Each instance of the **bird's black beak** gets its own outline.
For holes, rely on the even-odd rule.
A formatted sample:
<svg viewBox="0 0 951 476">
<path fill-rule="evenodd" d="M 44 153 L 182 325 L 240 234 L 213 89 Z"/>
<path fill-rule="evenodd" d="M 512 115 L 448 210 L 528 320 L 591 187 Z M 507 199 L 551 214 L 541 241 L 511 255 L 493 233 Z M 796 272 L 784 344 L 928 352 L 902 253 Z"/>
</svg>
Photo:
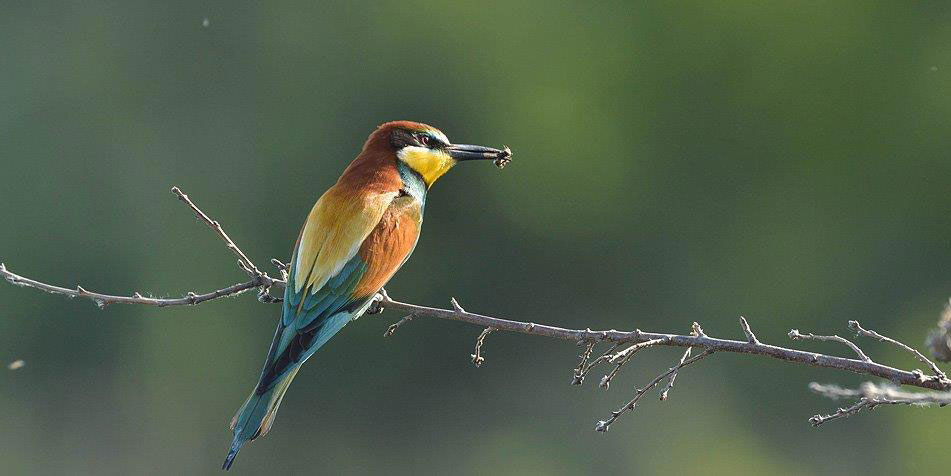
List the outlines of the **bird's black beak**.
<svg viewBox="0 0 951 476">
<path fill-rule="evenodd" d="M 475 145 L 457 144 L 453 144 L 446 147 L 447 151 L 451 157 L 458 161 L 473 160 L 506 160 L 511 156 L 511 152 L 507 147 L 502 150 L 493 148 Z"/>
</svg>

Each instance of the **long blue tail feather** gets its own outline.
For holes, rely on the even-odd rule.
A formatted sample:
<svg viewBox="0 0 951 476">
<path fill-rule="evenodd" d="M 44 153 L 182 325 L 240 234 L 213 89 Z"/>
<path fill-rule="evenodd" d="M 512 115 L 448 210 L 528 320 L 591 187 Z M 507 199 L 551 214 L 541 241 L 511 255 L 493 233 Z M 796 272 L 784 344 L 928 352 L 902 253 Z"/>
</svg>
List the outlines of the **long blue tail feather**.
<svg viewBox="0 0 951 476">
<path fill-rule="evenodd" d="M 238 452 L 244 444 L 257 438 L 266 435 L 273 423 L 276 413 L 285 394 L 300 367 L 299 365 L 282 377 L 277 385 L 260 394 L 256 390 L 251 394 L 233 418 L 231 427 L 234 432 L 234 437 L 231 447 L 222 467 L 225 470 L 229 470 Z"/>
<path fill-rule="evenodd" d="M 232 446 L 221 468 L 226 471 L 230 470 L 230 469 L 237 454 L 244 442 L 240 441 L 235 441 Z"/>
</svg>

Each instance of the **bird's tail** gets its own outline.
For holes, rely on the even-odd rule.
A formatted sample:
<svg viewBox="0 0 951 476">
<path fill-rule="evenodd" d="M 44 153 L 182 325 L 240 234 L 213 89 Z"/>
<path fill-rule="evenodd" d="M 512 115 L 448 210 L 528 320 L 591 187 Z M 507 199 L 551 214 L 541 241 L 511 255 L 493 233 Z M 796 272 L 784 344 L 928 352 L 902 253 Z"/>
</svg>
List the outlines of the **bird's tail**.
<svg viewBox="0 0 951 476">
<path fill-rule="evenodd" d="M 230 427 L 235 435 L 229 452 L 223 464 L 222 469 L 229 470 L 238 452 L 244 444 L 268 433 L 274 421 L 276 413 L 291 382 L 296 375 L 300 367 L 299 365 L 282 377 L 269 389 L 262 393 L 258 393 L 256 388 L 239 409 L 231 421 Z"/>
</svg>

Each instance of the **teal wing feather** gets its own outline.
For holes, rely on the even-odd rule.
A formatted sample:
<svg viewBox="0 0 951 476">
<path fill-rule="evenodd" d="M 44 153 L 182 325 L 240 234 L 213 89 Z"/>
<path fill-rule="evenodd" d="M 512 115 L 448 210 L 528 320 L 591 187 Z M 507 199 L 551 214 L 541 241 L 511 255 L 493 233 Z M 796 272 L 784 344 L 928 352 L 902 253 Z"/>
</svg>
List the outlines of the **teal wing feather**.
<svg viewBox="0 0 951 476">
<path fill-rule="evenodd" d="M 367 265 L 358 253 L 347 262 L 338 274 L 334 276 L 320 289 L 313 293 L 306 286 L 295 292 L 294 273 L 290 271 L 284 297 L 283 316 L 277 327 L 256 391 L 262 393 L 270 389 L 279 379 L 308 358 L 359 313 L 370 298 L 353 298 L 353 291 L 367 270 Z"/>
</svg>

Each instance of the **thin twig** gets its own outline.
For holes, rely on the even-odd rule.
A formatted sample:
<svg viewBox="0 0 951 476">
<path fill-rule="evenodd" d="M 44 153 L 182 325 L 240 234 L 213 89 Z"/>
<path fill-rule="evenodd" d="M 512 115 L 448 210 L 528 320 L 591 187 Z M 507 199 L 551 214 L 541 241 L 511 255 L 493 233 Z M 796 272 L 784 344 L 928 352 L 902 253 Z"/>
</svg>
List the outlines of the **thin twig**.
<svg viewBox="0 0 951 476">
<path fill-rule="evenodd" d="M 666 401 L 670 390 L 674 387 L 675 381 L 679 373 L 679 369 L 673 372 L 670 376 L 667 384 L 659 396 L 660 401 Z M 692 323 L 691 335 L 696 336 L 703 335 L 703 330 L 697 322 Z M 682 364 L 690 357 L 693 349 L 692 347 L 688 347 L 685 351 L 678 363 Z M 741 315 L 742 322 L 746 322 L 745 321 Z M 749 327 L 747 323 L 746 327 Z M 752 331 L 750 331 L 751 335 Z"/>
<path fill-rule="evenodd" d="M 477 366 L 475 367 L 480 367 L 485 360 L 481 354 L 484 341 L 488 334 L 489 334 L 495 330 L 497 330 L 492 327 L 486 327 L 482 332 L 477 339 L 475 347 L 475 353 L 471 355 L 472 362 Z"/>
<path fill-rule="evenodd" d="M 849 320 L 849 328 L 858 334 L 876 339 L 882 342 L 886 342 L 894 345 L 912 354 L 921 362 L 929 366 L 932 372 L 937 379 L 941 381 L 947 381 L 948 377 L 939 369 L 935 363 L 930 360 L 918 351 L 898 341 L 882 335 L 874 331 L 865 329 L 860 325 L 858 321 Z"/>
<path fill-rule="evenodd" d="M 592 368 L 601 363 L 609 361 L 611 357 L 613 357 L 615 351 L 622 346 L 622 343 L 615 343 L 614 345 L 598 357 L 587 363 L 579 374 L 577 371 L 575 377 L 571 384 L 575 385 L 581 385 L 584 379 L 591 370 Z"/>
<path fill-rule="evenodd" d="M 872 382 L 865 382 L 857 389 L 847 389 L 833 384 L 829 385 L 813 382 L 808 386 L 814 392 L 832 399 L 853 398 L 865 398 L 873 402 L 880 404 L 936 405 L 941 406 L 951 405 L 951 391 L 937 392 L 933 391 L 913 392 L 904 391 L 897 387 L 887 384 L 876 384 Z"/>
<path fill-rule="evenodd" d="M 666 339 L 660 338 L 632 345 L 621 351 L 611 356 L 608 361 L 617 365 L 607 375 L 603 376 L 599 384 L 601 388 L 608 390 L 611 382 L 624 365 L 638 352 L 651 346 L 663 344 Z"/>
<path fill-rule="evenodd" d="M 806 340 L 829 341 L 839 342 L 851 348 L 859 357 L 863 361 L 868 362 L 872 362 L 872 359 L 867 356 L 857 345 L 845 338 L 835 335 L 825 336 L 827 335 L 818 335 L 810 333 L 806 334 L 802 334 L 796 329 L 791 329 L 787 336 L 794 340 Z"/>
<path fill-rule="evenodd" d="M 170 191 L 176 195 L 179 199 L 192 209 L 198 219 L 206 224 L 216 232 L 224 241 L 228 249 L 238 257 L 240 265 L 250 276 L 255 277 L 263 274 L 227 234 L 222 227 L 217 221 L 213 220 L 191 201 L 188 196 L 181 191 L 177 186 L 173 186 Z"/>
<path fill-rule="evenodd" d="M 851 406 L 838 408 L 835 413 L 823 415 L 817 414 L 808 419 L 813 427 L 817 427 L 829 421 L 843 418 L 847 418 L 864 410 L 872 411 L 877 405 L 877 404 L 868 400 L 868 399 L 863 398 Z"/>
<path fill-rule="evenodd" d="M 877 385 L 871 382 L 867 382 L 861 385 L 859 389 L 847 389 L 834 385 L 825 385 L 814 382 L 809 386 L 812 391 L 831 399 L 858 398 L 857 402 L 851 406 L 839 408 L 836 412 L 826 415 L 815 415 L 808 420 L 815 427 L 832 420 L 849 417 L 865 410 L 871 410 L 880 405 L 910 405 L 925 406 L 932 405 L 945 406 L 951 404 L 951 392 L 906 392 L 890 385 Z"/>
<path fill-rule="evenodd" d="M 415 316 L 415 314 L 410 314 L 405 316 L 395 323 L 390 325 L 383 335 L 383 337 L 389 337 L 393 335 L 399 327 L 408 322 L 412 320 Z"/>
<path fill-rule="evenodd" d="M 634 410 L 638 401 L 651 389 L 655 387 L 660 381 L 676 372 L 680 369 L 698 361 L 713 353 L 709 348 L 703 352 L 691 358 L 681 362 L 656 377 L 646 386 L 637 390 L 634 397 L 629 402 L 612 413 L 612 416 L 607 420 L 602 420 L 597 423 L 596 427 L 596 431 L 605 432 L 609 430 L 610 425 L 614 423 L 622 414 Z"/>
<path fill-rule="evenodd" d="M 571 385 L 580 385 L 583 383 L 584 371 L 587 365 L 589 359 L 593 352 L 596 342 L 594 341 L 588 341 L 586 344 L 586 348 L 580 357 L 580 361 L 578 365 L 574 370 Z"/>
<path fill-rule="evenodd" d="M 667 400 L 669 391 L 674 387 L 675 381 L 677 377 L 679 372 L 679 368 L 669 376 L 667 385 L 661 393 L 659 398 L 662 402 Z M 693 348 L 688 347 L 681 358 L 679 362 L 680 365 L 683 365 L 687 358 L 689 358 L 691 354 Z"/>
</svg>

